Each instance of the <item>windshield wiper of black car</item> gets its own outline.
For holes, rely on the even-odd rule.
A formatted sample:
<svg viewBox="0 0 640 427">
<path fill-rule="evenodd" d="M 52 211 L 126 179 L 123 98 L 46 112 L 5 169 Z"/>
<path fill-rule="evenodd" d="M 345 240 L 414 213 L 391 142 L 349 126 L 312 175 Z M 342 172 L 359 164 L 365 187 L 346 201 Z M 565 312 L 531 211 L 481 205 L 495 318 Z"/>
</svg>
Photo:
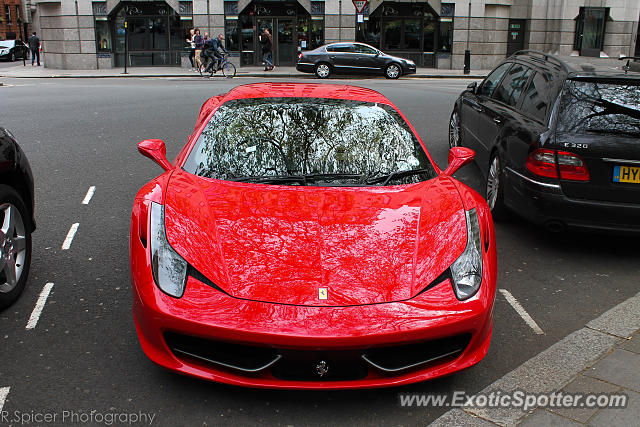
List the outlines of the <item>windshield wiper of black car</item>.
<svg viewBox="0 0 640 427">
<path fill-rule="evenodd" d="M 587 127 L 584 131 L 589 133 L 606 134 L 626 135 L 634 137 L 640 136 L 640 130 L 636 131 L 631 130 L 613 129 L 588 128 Z"/>
<path fill-rule="evenodd" d="M 406 177 L 430 172 L 430 169 L 423 168 L 421 169 L 417 169 L 401 171 L 395 171 L 388 174 L 366 180 L 364 184 L 369 185 L 376 184 L 382 182 L 382 186 L 386 186 L 392 179 L 402 178 Z"/>
</svg>

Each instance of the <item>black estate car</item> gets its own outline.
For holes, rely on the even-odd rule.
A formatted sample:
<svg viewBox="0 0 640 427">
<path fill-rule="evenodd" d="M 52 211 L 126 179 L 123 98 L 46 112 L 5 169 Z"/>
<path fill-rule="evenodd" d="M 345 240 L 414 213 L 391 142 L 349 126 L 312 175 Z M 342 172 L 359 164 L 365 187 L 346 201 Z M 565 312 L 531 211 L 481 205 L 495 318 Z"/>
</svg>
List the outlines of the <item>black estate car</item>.
<svg viewBox="0 0 640 427">
<path fill-rule="evenodd" d="M 35 230 L 34 207 L 34 181 L 28 160 L 11 133 L 0 126 L 0 310 L 5 308 L 18 298 L 24 287 L 28 276 L 31 259 L 31 233 Z"/>
<path fill-rule="evenodd" d="M 350 42 L 340 42 L 322 46 L 313 50 L 300 52 L 296 67 L 298 71 L 315 74 L 318 78 L 328 78 L 332 73 L 355 74 L 379 74 L 391 79 L 396 79 L 402 75 L 417 73 L 414 61 L 388 55 L 377 49 L 364 43 Z"/>
<path fill-rule="evenodd" d="M 486 178 L 487 200 L 495 218 L 504 217 L 508 209 L 552 231 L 571 229 L 592 229 L 640 232 L 640 73 L 627 70 L 629 66 L 619 69 L 598 70 L 594 65 L 572 66 L 556 57 L 535 51 L 520 51 L 504 61 L 479 84 L 472 83 L 456 102 L 449 122 L 449 141 L 451 146 L 463 145 L 475 150 L 477 163 Z"/>
<path fill-rule="evenodd" d="M 29 50 L 26 44 L 19 40 L 0 40 L 0 59 L 5 59 L 12 62 L 18 59 L 26 59 L 28 56 Z"/>
</svg>

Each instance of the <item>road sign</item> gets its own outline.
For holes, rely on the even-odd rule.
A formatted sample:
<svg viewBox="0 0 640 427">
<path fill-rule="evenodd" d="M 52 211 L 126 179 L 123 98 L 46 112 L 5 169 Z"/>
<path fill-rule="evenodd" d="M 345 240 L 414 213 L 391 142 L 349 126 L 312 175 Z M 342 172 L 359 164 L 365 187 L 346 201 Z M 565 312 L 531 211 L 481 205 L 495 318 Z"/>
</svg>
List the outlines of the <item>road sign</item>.
<svg viewBox="0 0 640 427">
<path fill-rule="evenodd" d="M 362 13 L 364 9 L 368 2 L 368 0 L 352 0 L 357 12 L 360 13 Z"/>
</svg>

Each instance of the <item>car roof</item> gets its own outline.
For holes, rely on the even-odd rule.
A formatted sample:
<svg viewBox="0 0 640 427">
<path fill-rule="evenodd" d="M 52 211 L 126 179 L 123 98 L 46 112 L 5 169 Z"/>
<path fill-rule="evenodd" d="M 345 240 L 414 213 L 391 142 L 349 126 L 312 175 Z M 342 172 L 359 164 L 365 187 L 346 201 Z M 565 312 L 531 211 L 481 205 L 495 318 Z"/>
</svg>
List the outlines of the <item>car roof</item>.
<svg viewBox="0 0 640 427">
<path fill-rule="evenodd" d="M 626 60 L 621 61 L 614 58 L 560 57 L 542 52 L 529 50 L 515 52 L 509 59 L 521 61 L 544 69 L 557 71 L 562 70 L 567 73 L 567 78 L 599 79 L 626 79 L 635 80 L 640 79 L 640 72 L 628 70 L 626 73 L 622 67 L 626 65 Z"/>
<path fill-rule="evenodd" d="M 267 82 L 242 85 L 235 88 L 228 92 L 221 101 L 225 102 L 236 99 L 257 98 L 288 97 L 295 98 L 324 98 L 350 100 L 369 102 L 375 102 L 389 105 L 393 105 L 390 100 L 375 90 L 355 86 L 345 85 L 329 84 L 307 83 L 275 83 Z"/>
</svg>

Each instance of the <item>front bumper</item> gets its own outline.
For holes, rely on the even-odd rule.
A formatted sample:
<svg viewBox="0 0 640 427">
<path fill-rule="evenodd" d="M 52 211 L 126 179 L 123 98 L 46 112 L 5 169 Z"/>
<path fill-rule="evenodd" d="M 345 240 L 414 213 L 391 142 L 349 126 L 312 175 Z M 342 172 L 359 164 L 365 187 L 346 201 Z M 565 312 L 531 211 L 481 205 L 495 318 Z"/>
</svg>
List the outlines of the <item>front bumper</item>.
<svg viewBox="0 0 640 427">
<path fill-rule="evenodd" d="M 176 299 L 161 292 L 155 284 L 151 274 L 148 252 L 142 245 L 136 233 L 132 233 L 130 241 L 134 320 L 140 343 L 147 356 L 158 365 L 183 374 L 224 383 L 244 386 L 289 389 L 352 389 L 402 385 L 448 375 L 478 363 L 488 352 L 492 329 L 492 316 L 496 285 L 494 244 L 484 255 L 487 261 L 483 270 L 483 281 L 478 293 L 466 301 L 456 300 L 449 278 L 409 301 L 342 307 L 315 307 L 268 303 L 234 298 L 218 291 L 190 276 L 183 297 Z M 414 366 L 405 365 L 399 370 L 385 369 L 404 362 L 393 354 L 416 359 L 410 352 L 417 349 L 426 349 L 427 355 Z M 226 355 L 213 361 L 207 348 L 217 347 Z M 238 355 L 245 360 L 255 354 L 255 360 L 226 362 Z M 320 376 L 318 369 L 324 363 L 328 371 L 327 376 Z"/>
<path fill-rule="evenodd" d="M 618 233 L 640 233 L 640 204 L 622 203 L 568 198 L 562 191 L 560 185 L 542 180 L 534 179 L 506 167 L 505 176 L 507 181 L 504 186 L 505 196 L 505 202 L 508 207 L 523 217 L 537 224 L 556 230 L 564 228 L 578 230 L 593 230 Z"/>
<path fill-rule="evenodd" d="M 416 65 L 404 64 L 402 66 L 403 71 L 403 75 L 414 74 L 416 73 Z"/>
</svg>

